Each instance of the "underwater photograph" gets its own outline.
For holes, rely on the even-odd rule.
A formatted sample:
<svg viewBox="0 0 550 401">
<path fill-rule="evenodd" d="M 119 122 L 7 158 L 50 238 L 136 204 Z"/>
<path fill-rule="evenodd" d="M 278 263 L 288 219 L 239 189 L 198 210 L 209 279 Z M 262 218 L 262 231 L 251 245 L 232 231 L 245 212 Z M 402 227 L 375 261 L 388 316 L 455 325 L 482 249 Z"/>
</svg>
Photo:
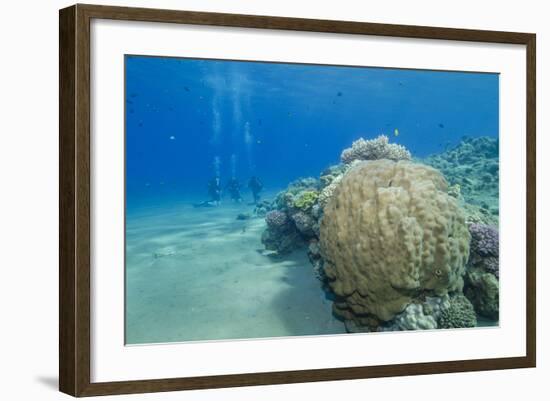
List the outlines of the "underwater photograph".
<svg viewBox="0 0 550 401">
<path fill-rule="evenodd" d="M 125 55 L 125 344 L 130 345 L 176 342 L 228 340 L 446 329 L 467 329 L 499 325 L 499 74 L 370 67 Z"/>
</svg>

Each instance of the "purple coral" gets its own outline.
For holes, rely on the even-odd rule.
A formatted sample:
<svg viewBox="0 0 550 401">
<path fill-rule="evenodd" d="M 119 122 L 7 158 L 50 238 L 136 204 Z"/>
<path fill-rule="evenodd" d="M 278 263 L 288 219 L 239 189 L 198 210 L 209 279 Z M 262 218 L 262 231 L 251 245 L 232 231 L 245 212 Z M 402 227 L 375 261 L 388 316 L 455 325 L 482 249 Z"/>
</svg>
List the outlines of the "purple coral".
<svg viewBox="0 0 550 401">
<path fill-rule="evenodd" d="M 496 227 L 488 225 L 474 223 L 469 226 L 469 230 L 471 235 L 470 252 L 469 266 L 484 268 L 482 269 L 493 274 L 499 279 L 499 233 Z"/>
<path fill-rule="evenodd" d="M 275 210 L 270 212 L 266 214 L 265 220 L 267 224 L 270 229 L 278 230 L 282 230 L 287 226 L 290 221 L 286 213 L 279 210 Z"/>
<path fill-rule="evenodd" d="M 499 277 L 499 258 L 497 257 L 487 257 L 483 259 L 482 267 L 488 272 L 494 274 L 498 279 Z"/>
<path fill-rule="evenodd" d="M 471 236 L 471 251 L 476 253 L 484 257 L 486 256 L 499 257 L 499 232 L 497 228 L 493 226 L 481 224 L 470 224 L 469 229 Z"/>
</svg>

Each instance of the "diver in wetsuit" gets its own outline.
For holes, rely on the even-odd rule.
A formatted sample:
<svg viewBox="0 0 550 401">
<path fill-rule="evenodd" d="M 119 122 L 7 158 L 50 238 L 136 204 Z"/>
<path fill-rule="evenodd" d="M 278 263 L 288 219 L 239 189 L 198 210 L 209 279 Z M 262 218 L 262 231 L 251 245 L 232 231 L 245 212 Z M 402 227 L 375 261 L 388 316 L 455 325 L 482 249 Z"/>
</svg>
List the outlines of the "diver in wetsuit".
<svg viewBox="0 0 550 401">
<path fill-rule="evenodd" d="M 258 203 L 260 199 L 260 193 L 263 188 L 263 185 L 259 178 L 255 177 L 257 176 L 252 176 L 249 181 L 248 183 L 248 187 L 252 192 L 254 200 L 254 203 Z"/>
<path fill-rule="evenodd" d="M 209 181 L 208 188 L 208 193 L 212 202 L 217 206 L 220 202 L 221 198 L 221 187 L 220 178 L 218 177 L 214 177 Z"/>
<path fill-rule="evenodd" d="M 229 191 L 230 196 L 232 200 L 239 203 L 242 202 L 242 199 L 240 191 L 241 185 L 237 179 L 235 178 L 231 178 L 225 188 Z"/>
<path fill-rule="evenodd" d="M 208 194 L 210 198 L 209 200 L 198 203 L 193 205 L 195 207 L 212 207 L 219 206 L 221 198 L 221 186 L 219 177 L 213 177 L 208 183 Z"/>
</svg>

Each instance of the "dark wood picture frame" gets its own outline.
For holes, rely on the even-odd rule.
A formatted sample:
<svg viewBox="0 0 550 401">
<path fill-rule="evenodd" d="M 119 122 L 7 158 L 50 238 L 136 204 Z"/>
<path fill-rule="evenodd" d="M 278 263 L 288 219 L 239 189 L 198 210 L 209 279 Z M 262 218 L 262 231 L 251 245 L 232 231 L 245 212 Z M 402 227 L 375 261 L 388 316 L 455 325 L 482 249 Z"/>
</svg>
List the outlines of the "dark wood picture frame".
<svg viewBox="0 0 550 401">
<path fill-rule="evenodd" d="M 365 23 L 357 22 L 179 11 L 88 5 L 79 4 L 60 10 L 59 18 L 60 96 L 59 112 L 60 134 L 59 149 L 60 153 L 59 252 L 60 259 L 59 316 L 59 391 L 75 396 L 86 396 L 242 386 L 352 379 L 534 367 L 536 363 L 536 272 L 535 261 L 536 179 L 535 149 L 536 91 L 536 34 Z M 350 34 L 514 44 L 526 45 L 527 99 L 526 139 L 527 143 L 526 290 L 526 356 L 516 357 L 357 367 L 274 372 L 163 379 L 92 383 L 90 379 L 90 172 L 90 21 L 95 18 L 101 19 L 157 22 Z"/>
</svg>

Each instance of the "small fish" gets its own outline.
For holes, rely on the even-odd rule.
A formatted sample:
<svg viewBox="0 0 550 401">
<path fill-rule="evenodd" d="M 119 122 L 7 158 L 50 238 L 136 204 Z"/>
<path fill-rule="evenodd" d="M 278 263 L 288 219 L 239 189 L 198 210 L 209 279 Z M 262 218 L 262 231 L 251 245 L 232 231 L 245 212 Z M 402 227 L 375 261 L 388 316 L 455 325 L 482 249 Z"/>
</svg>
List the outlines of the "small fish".
<svg viewBox="0 0 550 401">
<path fill-rule="evenodd" d="M 191 91 L 190 90 L 187 86 L 184 86 L 184 90 L 187 92 Z"/>
<path fill-rule="evenodd" d="M 141 121 L 139 121 L 138 126 L 141 127 L 143 126 L 143 122 Z"/>
<path fill-rule="evenodd" d="M 440 123 L 438 124 L 439 128 L 444 128 L 445 127 L 444 124 Z"/>
<path fill-rule="evenodd" d="M 131 96 L 133 98 L 137 97 L 139 95 L 136 93 L 131 93 L 130 97 Z"/>
<path fill-rule="evenodd" d="M 175 140 L 176 138 L 176 137 L 172 135 L 172 136 L 169 137 L 170 140 Z"/>
<path fill-rule="evenodd" d="M 132 115 L 134 113 L 134 109 L 130 109 L 129 111 Z"/>
<path fill-rule="evenodd" d="M 401 81 L 399 81 L 398 84 L 400 86 L 404 86 L 404 83 Z"/>
<path fill-rule="evenodd" d="M 397 136 L 395 137 L 399 136 L 399 130 L 396 128 L 394 131 L 394 136 Z"/>
<path fill-rule="evenodd" d="M 128 99 L 125 101 L 129 104 L 133 104 L 132 100 Z"/>
<path fill-rule="evenodd" d="M 340 97 L 342 96 L 342 92 L 337 92 L 337 96 Z"/>
</svg>

